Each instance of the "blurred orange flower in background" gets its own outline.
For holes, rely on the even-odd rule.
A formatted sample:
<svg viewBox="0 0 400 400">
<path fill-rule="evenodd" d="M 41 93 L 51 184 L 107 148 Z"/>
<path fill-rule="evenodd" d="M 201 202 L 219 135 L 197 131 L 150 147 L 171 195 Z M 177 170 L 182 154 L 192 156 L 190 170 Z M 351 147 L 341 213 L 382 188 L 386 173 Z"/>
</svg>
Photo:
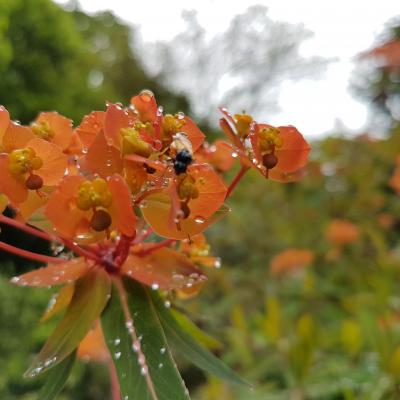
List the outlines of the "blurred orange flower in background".
<svg viewBox="0 0 400 400">
<path fill-rule="evenodd" d="M 295 273 L 304 269 L 312 264 L 314 260 L 314 254 L 311 250 L 293 248 L 284 251 L 274 256 L 271 261 L 270 266 L 270 270 L 273 275 L 282 275 Z"/>
<path fill-rule="evenodd" d="M 359 238 L 360 234 L 359 229 L 356 225 L 349 221 L 342 219 L 333 219 L 326 229 L 326 238 L 333 244 L 337 246 L 341 246 L 355 241 Z"/>
</svg>

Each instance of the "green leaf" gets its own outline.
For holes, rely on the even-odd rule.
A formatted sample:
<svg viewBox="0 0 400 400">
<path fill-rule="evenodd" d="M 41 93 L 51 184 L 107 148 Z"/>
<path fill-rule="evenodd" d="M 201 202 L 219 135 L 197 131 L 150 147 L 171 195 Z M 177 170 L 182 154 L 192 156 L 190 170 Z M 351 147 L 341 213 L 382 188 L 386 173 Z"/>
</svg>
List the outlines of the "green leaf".
<svg viewBox="0 0 400 400">
<path fill-rule="evenodd" d="M 38 398 L 41 400 L 51 400 L 55 398 L 60 393 L 64 386 L 70 374 L 72 368 L 74 364 L 76 357 L 76 352 L 73 352 L 61 362 L 49 371 L 46 375 L 46 381 L 39 394 Z"/>
<path fill-rule="evenodd" d="M 137 282 L 127 279 L 121 284 L 120 289 L 114 289 L 109 305 L 102 316 L 102 325 L 107 344 L 110 350 L 116 369 L 120 385 L 122 399 L 137 400 L 189 400 L 188 392 L 171 356 L 162 327 L 148 289 Z"/>
<path fill-rule="evenodd" d="M 76 282 L 74 294 L 63 318 L 46 342 L 44 346 L 24 375 L 27 377 L 33 377 L 43 372 L 59 363 L 75 350 L 95 321 L 100 315 L 106 305 L 109 298 L 111 287 L 111 281 L 108 275 L 104 270 L 98 269 L 87 274 Z"/>
<path fill-rule="evenodd" d="M 229 382 L 249 386 L 249 384 L 243 380 L 223 362 L 212 353 L 200 344 L 189 334 L 181 327 L 169 308 L 165 307 L 164 303 L 158 294 L 152 293 L 153 301 L 157 309 L 158 314 L 169 343 L 173 346 L 175 350 L 190 362 L 205 371 Z"/>
<path fill-rule="evenodd" d="M 217 350 L 222 348 L 222 344 L 217 340 L 202 330 L 185 315 L 182 313 L 174 309 L 171 310 L 171 311 L 175 319 L 180 326 L 180 327 L 201 344 L 207 348 L 213 350 Z"/>
</svg>

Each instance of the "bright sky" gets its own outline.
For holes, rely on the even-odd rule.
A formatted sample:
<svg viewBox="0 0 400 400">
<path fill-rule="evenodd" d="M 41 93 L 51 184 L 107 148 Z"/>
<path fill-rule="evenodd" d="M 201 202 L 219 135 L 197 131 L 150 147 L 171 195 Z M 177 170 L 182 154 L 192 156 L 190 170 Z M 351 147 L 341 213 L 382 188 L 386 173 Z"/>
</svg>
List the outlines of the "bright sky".
<svg viewBox="0 0 400 400">
<path fill-rule="evenodd" d="M 367 121 L 367 111 L 365 106 L 353 98 L 348 90 L 349 77 L 354 67 L 355 56 L 362 51 L 371 47 L 377 34 L 382 31 L 384 23 L 400 13 L 398 0 L 329 0 L 325 1 L 317 0 L 243 0 L 235 2 L 224 0 L 176 0 L 160 1 L 150 0 L 137 2 L 126 0 L 80 0 L 79 2 L 85 11 L 91 12 L 110 9 L 123 20 L 140 26 L 143 39 L 147 41 L 170 39 L 184 27 L 181 15 L 183 9 L 197 9 L 200 22 L 211 35 L 225 29 L 233 16 L 244 11 L 253 4 L 262 4 L 268 7 L 270 18 L 295 23 L 303 23 L 305 27 L 314 32 L 314 36 L 302 46 L 303 55 L 316 55 L 338 59 L 329 66 L 324 78 L 316 81 L 304 80 L 297 83 L 288 82 L 284 84 L 279 100 L 282 111 L 269 122 L 279 125 L 292 124 L 309 137 L 317 136 L 332 129 L 338 120 L 351 130 L 364 131 Z M 56 0 L 60 3 L 67 3 L 63 0 Z"/>
</svg>

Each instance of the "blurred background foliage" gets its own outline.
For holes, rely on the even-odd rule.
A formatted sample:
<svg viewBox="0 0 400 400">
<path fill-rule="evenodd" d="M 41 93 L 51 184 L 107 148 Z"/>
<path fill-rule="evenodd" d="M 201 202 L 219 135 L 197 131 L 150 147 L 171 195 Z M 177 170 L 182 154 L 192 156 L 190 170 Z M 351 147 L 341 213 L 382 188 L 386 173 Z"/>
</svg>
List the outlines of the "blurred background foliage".
<svg viewBox="0 0 400 400">
<path fill-rule="evenodd" d="M 218 351 L 222 358 L 255 386 L 251 391 L 229 386 L 182 363 L 183 375 L 195 400 L 307 400 L 387 400 L 400 398 L 400 247 L 398 238 L 400 233 L 400 133 L 399 118 L 385 106 L 395 103 L 400 95 L 398 80 L 400 72 L 399 23 L 386 31 L 381 45 L 364 56 L 362 61 L 375 60 L 363 71 L 365 79 L 355 82 L 355 90 L 379 106 L 384 105 L 390 128 L 385 139 L 373 139 L 368 133 L 351 139 L 342 131 L 314 142 L 307 174 L 301 182 L 285 185 L 261 179 L 256 172 L 249 172 L 229 202 L 234 211 L 208 233 L 214 254 L 223 257 L 222 269 L 210 271 L 208 283 L 200 296 L 180 303 L 200 326 L 224 344 Z M 148 75 L 130 46 L 133 31 L 110 13 L 88 15 L 79 10 L 67 11 L 47 0 L 2 0 L 0 6 L 0 102 L 10 109 L 14 118 L 28 123 L 39 111 L 55 109 L 77 121 L 90 110 L 104 108 L 104 100 L 125 102 L 144 87 L 155 92 L 160 103 L 172 111 L 190 111 L 188 99 L 170 91 Z M 22 375 L 32 356 L 40 347 L 54 323 L 37 324 L 52 294 L 51 290 L 16 288 L 7 283 L 10 277 L 34 267 L 31 263 L 1 254 L 0 299 L 0 399 L 35 399 L 42 380 L 23 380 Z M 107 371 L 100 365 L 79 363 L 59 399 L 108 399 L 109 388 Z M 31 242 L 11 229 L 3 229 L 0 235 L 23 246 L 45 249 L 43 243 Z M 386 43 L 398 43 L 387 48 Z"/>
</svg>

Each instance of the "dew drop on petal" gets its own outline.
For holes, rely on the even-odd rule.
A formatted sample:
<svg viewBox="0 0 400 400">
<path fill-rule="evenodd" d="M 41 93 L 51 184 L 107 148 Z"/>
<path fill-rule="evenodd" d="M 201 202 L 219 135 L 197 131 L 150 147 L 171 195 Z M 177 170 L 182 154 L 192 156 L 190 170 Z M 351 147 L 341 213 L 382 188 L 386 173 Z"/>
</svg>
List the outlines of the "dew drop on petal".
<svg viewBox="0 0 400 400">
<path fill-rule="evenodd" d="M 199 224 L 203 224 L 205 222 L 205 218 L 201 216 L 196 216 L 194 220 L 195 222 Z"/>
<path fill-rule="evenodd" d="M 180 110 L 177 114 L 177 118 L 180 120 L 183 120 L 185 118 L 185 114 L 181 111 Z"/>
<path fill-rule="evenodd" d="M 159 285 L 157 283 L 153 283 L 151 286 L 152 289 L 154 290 L 158 290 L 159 289 Z"/>
<path fill-rule="evenodd" d="M 16 276 L 12 278 L 11 278 L 10 282 L 13 283 L 18 283 L 20 280 L 20 278 Z"/>
<path fill-rule="evenodd" d="M 114 355 L 114 357 L 117 361 L 121 356 L 121 352 L 115 352 Z"/>
<path fill-rule="evenodd" d="M 147 366 L 143 366 L 141 369 L 141 373 L 142 375 L 146 375 L 148 372 L 148 368 Z"/>
<path fill-rule="evenodd" d="M 214 267 L 218 269 L 221 268 L 221 260 L 218 258 L 217 258 L 214 264 Z"/>
<path fill-rule="evenodd" d="M 231 154 L 233 158 L 237 158 L 238 157 L 238 153 L 236 152 L 232 152 L 232 154 Z"/>
</svg>

